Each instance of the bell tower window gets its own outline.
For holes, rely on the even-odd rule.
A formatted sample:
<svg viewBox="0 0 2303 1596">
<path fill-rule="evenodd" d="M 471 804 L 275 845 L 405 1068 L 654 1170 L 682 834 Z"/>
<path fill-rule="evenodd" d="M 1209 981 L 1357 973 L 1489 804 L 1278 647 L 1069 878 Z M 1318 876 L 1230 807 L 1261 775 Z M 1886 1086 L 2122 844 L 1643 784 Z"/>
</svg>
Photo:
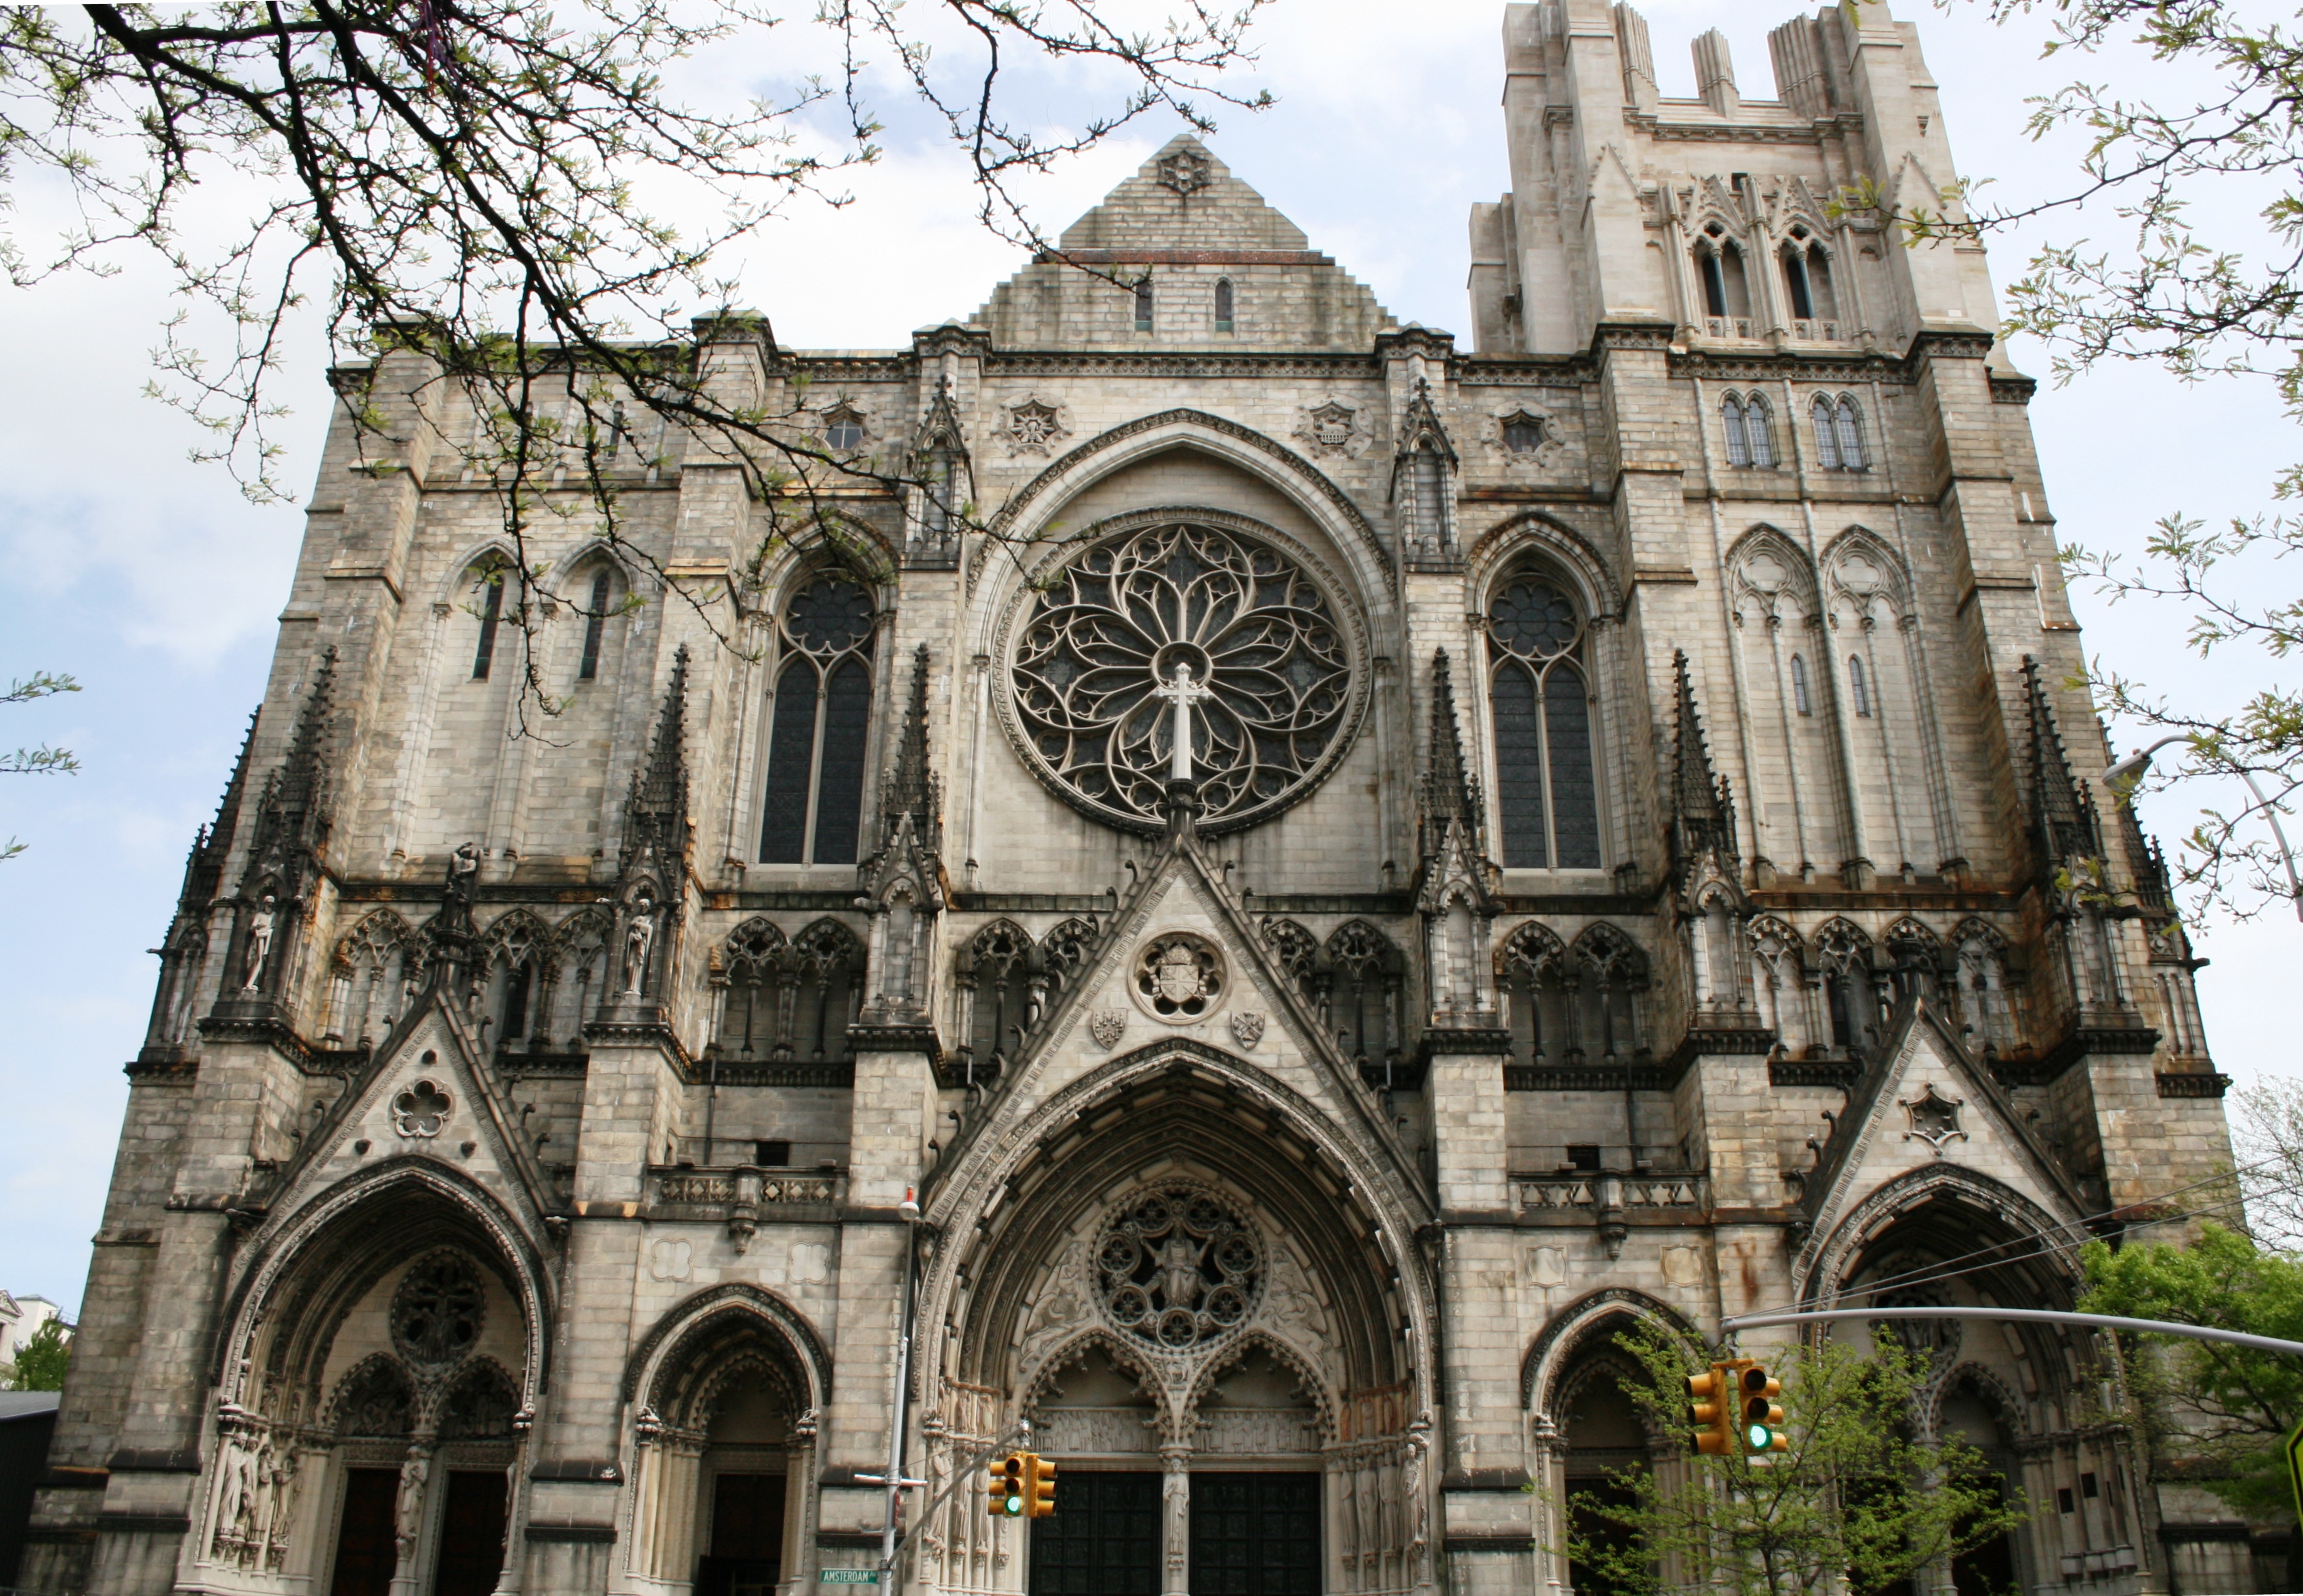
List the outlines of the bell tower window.
<svg viewBox="0 0 2303 1596">
<path fill-rule="evenodd" d="M 856 862 L 873 688 L 874 606 L 869 592 L 849 578 L 827 574 L 803 584 L 789 599 L 780 621 L 778 643 L 784 657 L 772 693 L 760 859 L 770 864 L 851 865 Z"/>
</svg>

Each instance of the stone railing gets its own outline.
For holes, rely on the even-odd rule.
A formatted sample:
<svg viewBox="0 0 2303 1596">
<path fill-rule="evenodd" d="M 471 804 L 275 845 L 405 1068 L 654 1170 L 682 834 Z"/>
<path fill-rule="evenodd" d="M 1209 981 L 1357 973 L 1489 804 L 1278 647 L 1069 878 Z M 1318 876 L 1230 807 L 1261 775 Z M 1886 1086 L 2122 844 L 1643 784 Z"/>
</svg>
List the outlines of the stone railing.
<svg viewBox="0 0 2303 1596">
<path fill-rule="evenodd" d="M 1610 1171 L 1576 1172 L 1550 1175 L 1515 1175 L 1511 1178 L 1515 1212 L 1580 1209 L 1616 1209 L 1707 1208 L 1711 1204 L 1708 1178 L 1696 1173 L 1639 1174 Z"/>
<path fill-rule="evenodd" d="M 805 1221 L 827 1218 L 845 1198 L 846 1177 L 836 1170 L 797 1175 L 767 1171 L 750 1165 L 727 1170 L 652 1170 L 648 1178 L 650 1217 L 723 1220 L 738 1254 L 745 1253 L 763 1216 L 771 1222 L 784 1219 Z"/>
</svg>

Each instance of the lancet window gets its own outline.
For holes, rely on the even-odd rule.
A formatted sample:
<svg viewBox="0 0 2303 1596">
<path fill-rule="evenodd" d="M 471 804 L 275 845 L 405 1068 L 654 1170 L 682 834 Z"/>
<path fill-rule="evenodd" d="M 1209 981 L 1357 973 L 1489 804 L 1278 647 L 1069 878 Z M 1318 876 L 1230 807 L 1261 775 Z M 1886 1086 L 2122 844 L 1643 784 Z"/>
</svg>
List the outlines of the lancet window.
<svg viewBox="0 0 2303 1596">
<path fill-rule="evenodd" d="M 803 582 L 789 597 L 780 618 L 778 641 L 782 661 L 771 697 L 760 859 L 770 864 L 853 865 L 857 856 L 867 747 L 873 705 L 874 604 L 864 585 L 843 574 L 826 571 Z"/>
<path fill-rule="evenodd" d="M 1841 1051 L 1862 1050 L 1876 1045 L 1881 1015 L 1869 940 L 1860 929 L 1845 920 L 1835 920 L 1822 928 L 1816 937 L 1816 950 L 1832 1048 Z"/>
<path fill-rule="evenodd" d="M 818 920 L 788 941 L 779 928 L 763 918 L 740 925 L 714 956 L 712 980 L 720 998 L 713 1050 L 720 1058 L 736 1061 L 827 1061 L 848 1057 L 848 1032 L 862 1002 L 865 950 L 856 934 L 834 920 Z"/>
<path fill-rule="evenodd" d="M 1580 607 L 1563 584 L 1535 570 L 1523 570 L 1506 578 L 1490 603 L 1489 617 L 1489 692 L 1494 730 L 1497 802 L 1506 866 L 1594 870 L 1602 866 L 1593 714 L 1586 656 L 1588 627 Z"/>
<path fill-rule="evenodd" d="M 603 559 L 587 578 L 579 578 L 583 629 L 576 674 L 578 682 L 598 680 L 610 651 L 619 639 L 619 629 L 612 627 L 621 612 L 626 589 L 614 565 Z"/>
<path fill-rule="evenodd" d="M 1337 929 L 1326 944 L 1325 1019 L 1343 1051 L 1362 1068 L 1396 1062 L 1402 1053 L 1400 1003 L 1405 965 L 1398 950 L 1376 926 L 1356 919 Z"/>
<path fill-rule="evenodd" d="M 1978 920 L 1963 923 L 1953 933 L 1958 1009 L 1973 1046 L 2001 1052 L 2014 1047 L 2020 1037 L 2008 983 L 2005 940 L 1999 933 Z"/>
<path fill-rule="evenodd" d="M 1826 338 L 1835 336 L 1835 329 L 1829 327 L 1838 317 L 1829 255 L 1803 225 L 1794 225 L 1780 254 L 1790 310 L 1795 320 L 1810 324 L 1807 329 L 1796 329 L 1809 336 Z"/>
<path fill-rule="evenodd" d="M 1721 402 L 1726 455 L 1730 467 L 1773 469 L 1776 463 L 1772 435 L 1771 410 L 1763 396 L 1756 393 L 1739 394 L 1730 391 Z"/>
<path fill-rule="evenodd" d="M 1152 330 L 1154 300 L 1152 277 L 1147 274 L 1136 281 L 1133 287 L 1134 327 L 1136 332 L 1148 334 Z"/>
<path fill-rule="evenodd" d="M 1233 283 L 1228 278 L 1218 279 L 1214 291 L 1214 312 L 1215 330 L 1221 334 L 1235 332 L 1235 294 Z"/>
<path fill-rule="evenodd" d="M 1812 1039 L 1808 1017 L 1803 944 L 1797 933 L 1785 922 L 1769 916 L 1753 920 L 1745 932 L 1751 956 L 1753 1001 L 1765 1025 L 1774 1030 L 1782 1047 L 1795 1057 L 1801 1055 Z"/>
<path fill-rule="evenodd" d="M 490 925 L 485 942 L 487 955 L 486 1001 L 483 1015 L 492 1027 L 484 1033 L 487 1043 L 498 1049 L 536 1051 L 548 1045 L 551 996 L 550 933 L 542 923 L 524 911 L 515 911 Z"/>
<path fill-rule="evenodd" d="M 1713 324 L 1709 329 L 1713 336 L 1749 336 L 1751 308 L 1750 288 L 1742 251 L 1720 223 L 1713 222 L 1705 227 L 1695 249 L 1696 262 L 1702 286 L 1706 312 Z"/>
<path fill-rule="evenodd" d="M 471 676 L 476 680 L 489 680 L 505 609 L 507 591 L 519 580 L 517 571 L 502 559 L 492 557 L 474 566 L 469 574 L 470 604 L 479 621 Z"/>
<path fill-rule="evenodd" d="M 971 1082 L 989 1081 L 1015 1057 L 1025 1035 L 1036 1026 L 1047 1001 L 1050 980 L 1029 934 L 1013 922 L 1002 918 L 979 931 L 962 951 L 958 964 L 967 1057 L 964 1072 Z"/>
</svg>

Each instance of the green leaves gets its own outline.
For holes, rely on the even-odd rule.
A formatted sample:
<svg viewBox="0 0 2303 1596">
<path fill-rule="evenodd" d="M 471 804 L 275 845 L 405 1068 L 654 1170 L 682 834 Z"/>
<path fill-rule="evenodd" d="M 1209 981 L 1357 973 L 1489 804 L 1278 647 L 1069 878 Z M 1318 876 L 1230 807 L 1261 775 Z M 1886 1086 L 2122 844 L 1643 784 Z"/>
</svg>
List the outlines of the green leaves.
<svg viewBox="0 0 2303 1596">
<path fill-rule="evenodd" d="M 1762 1459 L 1692 1456 L 1615 1472 L 1606 1492 L 1577 1492 L 1569 1500 L 1570 1558 L 1595 1573 L 1594 1584 L 1632 1593 L 1710 1588 L 1744 1596 L 1792 1596 L 1826 1587 L 1880 1590 L 2012 1528 L 2023 1511 L 1979 1453 L 1957 1436 L 1928 1442 L 1913 1419 L 1932 1372 L 1928 1360 L 1883 1332 L 1867 1347 L 1830 1340 L 1817 1347 L 1767 1349 L 1770 1366 L 1782 1381 L 1788 1451 Z M 1681 1432 L 1686 1378 L 1705 1364 L 1698 1347 L 1651 1330 L 1617 1338 L 1641 1372 L 1624 1389 L 1652 1435 Z"/>
<path fill-rule="evenodd" d="M 2282 1355 L 2219 1343 L 2142 1336 L 2147 1355 L 2130 1358 L 2130 1384 L 2159 1450 L 2186 1465 L 2185 1472 L 2242 1513 L 2284 1519 L 2294 1511 L 2282 1450 L 2283 1439 L 2303 1417 L 2303 1362 Z M 2303 1259 L 2265 1251 L 2238 1231 L 2208 1223 L 2189 1246 L 2129 1243 L 2116 1252 L 2096 1241 L 2081 1255 L 2088 1286 L 2079 1305 L 2083 1311 L 2212 1325 L 2280 1338 L 2303 1338 Z"/>
<path fill-rule="evenodd" d="M 13 1363 L 0 1373 L 0 1389 L 25 1391 L 62 1391 L 69 1367 L 71 1350 L 62 1322 L 53 1318 L 44 1322 L 35 1332 L 20 1344 Z"/>
</svg>

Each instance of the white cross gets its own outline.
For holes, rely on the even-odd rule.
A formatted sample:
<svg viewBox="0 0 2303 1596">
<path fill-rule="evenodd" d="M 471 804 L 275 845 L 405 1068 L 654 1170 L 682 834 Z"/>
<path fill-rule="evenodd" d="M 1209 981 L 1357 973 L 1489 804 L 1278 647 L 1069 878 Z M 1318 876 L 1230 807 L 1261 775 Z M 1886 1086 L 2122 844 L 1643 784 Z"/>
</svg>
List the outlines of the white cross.
<svg viewBox="0 0 2303 1596">
<path fill-rule="evenodd" d="M 1188 666 L 1180 663 L 1176 665 L 1171 685 L 1153 687 L 1152 694 L 1174 704 L 1170 780 L 1189 780 L 1191 776 L 1192 740 L 1191 704 L 1213 696 L 1211 688 L 1194 682 Z"/>
</svg>

